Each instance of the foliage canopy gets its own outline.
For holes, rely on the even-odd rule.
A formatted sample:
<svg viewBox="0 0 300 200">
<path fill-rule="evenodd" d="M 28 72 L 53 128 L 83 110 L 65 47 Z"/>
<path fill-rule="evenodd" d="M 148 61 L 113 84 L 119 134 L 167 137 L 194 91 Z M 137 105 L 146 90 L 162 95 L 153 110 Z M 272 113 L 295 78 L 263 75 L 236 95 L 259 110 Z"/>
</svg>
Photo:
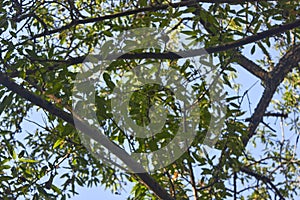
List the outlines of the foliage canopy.
<svg viewBox="0 0 300 200">
<path fill-rule="evenodd" d="M 110 189 L 117 194 L 122 192 L 122 187 L 129 182 L 134 185 L 130 199 L 229 199 L 295 199 L 299 194 L 300 163 L 297 145 L 300 133 L 299 106 L 300 84 L 300 46 L 299 42 L 300 32 L 300 1 L 288 1 L 193 0 L 171 1 L 159 0 L 117 1 L 94 0 L 14 1 L 2 0 L 0 4 L 0 42 L 1 46 L 0 69 L 0 112 L 1 116 L 0 133 L 0 199 L 66 199 L 77 193 L 77 186 L 93 186 L 101 184 Z M 95 97 L 97 119 L 106 136 L 122 149 L 129 151 L 144 152 L 156 150 L 168 143 L 174 136 L 181 118 L 180 109 L 173 96 L 171 91 L 156 84 L 149 84 L 134 92 L 130 98 L 128 115 L 138 126 L 147 126 L 151 120 L 151 106 L 159 104 L 171 110 L 161 134 L 156 137 L 138 138 L 125 132 L 114 120 L 114 114 L 111 104 L 113 91 L 122 76 L 140 64 L 165 63 L 168 68 L 177 71 L 193 88 L 198 99 L 199 130 L 190 148 L 178 159 L 169 165 L 150 173 L 129 173 L 94 157 L 86 148 L 74 127 L 72 104 L 72 90 L 77 73 L 88 55 L 98 46 L 102 46 L 118 34 L 128 30 L 149 27 L 159 28 L 167 33 L 169 38 L 165 38 L 168 47 L 168 40 L 176 41 L 178 34 L 183 34 L 189 42 L 185 47 L 186 52 L 190 47 L 199 45 L 205 48 L 209 56 L 200 66 L 214 67 L 228 92 L 224 96 L 227 112 L 214 148 L 219 152 L 215 154 L 206 154 L 200 149 L 212 118 L 210 113 L 212 97 L 209 92 L 210 84 L 202 79 L 202 74 L 195 73 L 196 63 L 191 62 L 192 58 L 183 59 L 164 49 L 138 49 L 113 60 L 103 75 L 103 82 Z M 242 68 L 246 69 L 249 80 L 258 81 L 263 91 L 261 95 L 256 92 L 249 95 L 255 89 L 249 88 L 243 93 L 240 84 L 234 81 Z M 31 117 L 42 113 L 44 122 L 37 122 Z M 77 107 L 88 109 L 82 103 Z M 28 127 L 28 121 L 34 128 Z M 282 129 L 278 130 L 279 121 Z"/>
</svg>

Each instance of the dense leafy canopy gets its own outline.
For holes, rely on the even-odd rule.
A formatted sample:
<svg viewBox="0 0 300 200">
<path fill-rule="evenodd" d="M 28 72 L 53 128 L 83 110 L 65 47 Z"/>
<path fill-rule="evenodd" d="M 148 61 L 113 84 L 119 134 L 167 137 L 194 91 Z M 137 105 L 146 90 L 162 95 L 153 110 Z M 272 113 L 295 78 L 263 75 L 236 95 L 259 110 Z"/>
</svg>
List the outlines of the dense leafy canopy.
<svg viewBox="0 0 300 200">
<path fill-rule="evenodd" d="M 199 199 L 295 199 L 299 194 L 300 163 L 297 145 L 300 132 L 300 66 L 300 46 L 299 42 L 300 32 L 300 1 L 291 1 L 192 0 L 172 1 L 158 0 L 116 1 L 94 0 L 68 0 L 40 1 L 2 0 L 0 4 L 0 42 L 1 46 L 0 69 L 0 112 L 1 116 L 0 133 L 0 199 L 66 199 L 76 193 L 78 186 L 93 186 L 101 184 L 110 189 L 117 195 L 122 192 L 122 187 L 130 182 L 134 185 L 129 199 Z M 167 33 L 169 38 L 165 38 L 166 49 L 138 49 L 113 60 L 103 75 L 103 83 L 95 95 L 97 120 L 105 135 L 122 150 L 138 152 L 147 152 L 156 150 L 166 145 L 174 137 L 183 116 L 172 91 L 157 84 L 147 84 L 133 92 L 128 105 L 129 109 L 128 116 L 140 127 L 147 126 L 151 120 L 151 105 L 161 105 L 168 109 L 167 120 L 160 134 L 145 138 L 139 138 L 127 133 L 114 121 L 114 111 L 111 105 L 113 91 L 121 77 L 140 64 L 164 63 L 167 69 L 177 71 L 192 87 L 198 100 L 196 105 L 200 113 L 192 119 L 199 119 L 197 134 L 190 148 L 178 159 L 169 165 L 150 173 L 129 173 L 96 157 L 87 149 L 74 126 L 72 114 L 72 91 L 77 73 L 81 68 L 85 58 L 97 47 L 105 45 L 118 34 L 128 30 L 148 27 L 159 28 Z M 214 118 L 210 115 L 212 96 L 209 90 L 211 84 L 203 79 L 203 74 L 197 72 L 193 58 L 181 58 L 168 50 L 168 40 L 176 41 L 178 34 L 183 34 L 188 42 L 184 48 L 185 52 L 195 46 L 205 47 L 210 56 L 198 66 L 216 70 L 216 79 L 221 79 L 228 92 L 224 93 L 225 105 L 227 112 L 214 147 L 217 153 L 204 153 L 201 148 L 205 136 Z M 250 95 L 253 87 L 242 90 L 242 86 L 236 80 L 242 67 L 248 71 L 246 76 L 254 83 L 258 80 L 263 93 L 255 92 Z M 84 111 L 88 107 L 82 102 L 76 106 Z M 196 56 L 197 50 L 187 56 Z M 37 116 L 43 116 L 43 120 L 36 120 Z"/>
</svg>

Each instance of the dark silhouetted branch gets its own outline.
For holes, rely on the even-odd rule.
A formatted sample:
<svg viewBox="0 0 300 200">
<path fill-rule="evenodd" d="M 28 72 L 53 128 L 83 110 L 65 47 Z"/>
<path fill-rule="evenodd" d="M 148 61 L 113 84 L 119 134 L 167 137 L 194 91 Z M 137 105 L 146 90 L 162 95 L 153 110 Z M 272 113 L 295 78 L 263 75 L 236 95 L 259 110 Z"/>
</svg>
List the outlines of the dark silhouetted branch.
<svg viewBox="0 0 300 200">
<path fill-rule="evenodd" d="M 92 18 L 82 19 L 78 20 L 74 20 L 70 23 L 59 28 L 53 29 L 43 33 L 37 34 L 30 38 L 30 40 L 31 40 L 48 35 L 54 34 L 69 29 L 78 25 L 83 24 L 93 23 L 100 22 L 106 20 L 111 20 L 120 17 L 136 14 L 143 12 L 147 12 L 163 10 L 167 9 L 168 7 L 177 8 L 186 6 L 190 5 L 194 5 L 200 2 L 195 0 L 190 0 L 182 2 L 166 4 L 161 4 L 150 6 L 140 8 L 117 13 L 98 17 Z"/>
<path fill-rule="evenodd" d="M 245 145 L 246 145 L 251 137 L 255 134 L 255 131 L 261 121 L 272 98 L 278 87 L 283 80 L 287 75 L 293 68 L 298 66 L 300 61 L 300 45 L 297 45 L 292 48 L 280 59 L 278 63 L 275 67 L 269 74 L 268 78 L 265 83 L 266 85 L 265 90 L 253 114 L 250 119 L 250 123 L 248 129 L 249 133 L 247 137 L 243 139 L 244 146 Z"/>
<path fill-rule="evenodd" d="M 6 87 L 11 91 L 35 105 L 40 107 L 44 109 L 48 112 L 65 121 L 69 123 L 88 136 L 98 142 L 106 148 L 124 162 L 128 168 L 134 171 L 138 171 L 142 172 L 144 171 L 145 173 L 135 173 L 149 189 L 153 191 L 155 195 L 161 199 L 172 200 L 173 198 L 148 174 L 142 166 L 138 163 L 124 150 L 111 141 L 97 129 L 93 128 L 86 123 L 78 116 L 74 113 L 68 113 L 49 102 L 29 91 L 20 85 L 17 84 L 11 79 L 4 74 L 0 73 L 0 84 Z"/>
<path fill-rule="evenodd" d="M 270 185 L 272 189 L 273 189 L 277 196 L 278 195 L 280 198 L 280 200 L 284 200 L 285 199 L 279 190 L 274 184 L 271 179 L 263 175 L 259 174 L 255 172 L 249 168 L 245 167 L 240 167 L 240 171 L 245 173 L 256 178 L 258 180 L 259 180 L 263 181 L 266 185 Z"/>
<path fill-rule="evenodd" d="M 245 37 L 245 38 L 213 47 L 209 47 L 205 49 L 199 49 L 183 51 L 175 52 L 153 53 L 135 53 L 115 54 L 111 54 L 104 58 L 100 55 L 88 55 L 100 60 L 104 59 L 108 60 L 123 59 L 169 59 L 173 60 L 176 59 L 192 57 L 199 56 L 203 55 L 207 53 L 216 53 L 232 49 L 254 42 L 258 41 L 263 39 L 295 28 L 300 26 L 300 19 L 291 23 L 275 27 L 252 36 Z M 241 60 L 236 62 L 240 64 L 247 70 L 264 81 L 265 81 L 266 77 L 266 71 L 261 68 L 251 61 L 241 55 L 235 55 Z M 73 58 L 66 60 L 42 60 L 38 59 L 30 58 L 32 62 L 49 63 L 53 63 L 49 70 L 53 70 L 59 68 L 60 64 L 73 65 L 80 64 L 84 62 L 87 56 L 78 56 L 80 57 Z M 18 76 L 18 72 L 15 72 L 9 76 L 13 77 Z M 27 71 L 27 73 L 31 74 L 31 71 Z M 32 73 L 36 71 L 33 69 Z"/>
<path fill-rule="evenodd" d="M 269 117 L 278 117 L 287 118 L 288 116 L 288 114 L 284 113 L 277 113 L 267 112 L 263 115 Z"/>
<path fill-rule="evenodd" d="M 177 8 L 187 6 L 193 6 L 201 2 L 206 3 L 224 3 L 237 4 L 241 4 L 249 2 L 257 2 L 257 0 L 250 0 L 246 1 L 236 0 L 190 0 L 186 1 L 182 1 L 177 3 L 161 4 L 153 5 L 136 9 L 132 10 L 129 10 L 122 12 L 109 15 L 102 16 L 94 18 L 90 18 L 84 19 L 74 20 L 70 23 L 59 28 L 58 28 L 43 32 L 44 33 L 37 34 L 30 38 L 29 40 L 31 40 L 53 34 L 58 33 L 76 26 L 81 24 L 85 24 L 99 22 L 106 20 L 111 20 L 120 17 L 136 14 L 143 12 L 152 12 L 162 10 L 164 10 L 170 7 L 175 8 Z M 263 1 L 267 1 L 269 0 L 265 0 Z M 27 16 L 31 16 L 30 14 Z M 25 17 L 21 17 L 22 19 Z"/>
<path fill-rule="evenodd" d="M 261 81 L 265 82 L 265 79 L 266 81 L 268 75 L 266 71 L 260 67 L 255 63 L 239 53 L 236 53 L 235 56 L 235 62 L 242 66 L 242 67 L 248 71 L 252 74 L 259 78 Z"/>
</svg>

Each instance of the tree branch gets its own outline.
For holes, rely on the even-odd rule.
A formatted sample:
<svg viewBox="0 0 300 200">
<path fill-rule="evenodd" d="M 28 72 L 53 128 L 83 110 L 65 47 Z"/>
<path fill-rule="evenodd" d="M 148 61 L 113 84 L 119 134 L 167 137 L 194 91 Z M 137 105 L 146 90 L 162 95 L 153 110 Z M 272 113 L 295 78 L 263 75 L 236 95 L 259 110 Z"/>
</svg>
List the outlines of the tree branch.
<svg viewBox="0 0 300 200">
<path fill-rule="evenodd" d="M 196 186 L 196 182 L 194 173 L 192 163 L 190 162 L 188 162 L 189 171 L 190 181 L 191 184 L 194 197 L 195 200 L 199 199 L 198 198 L 198 194 Z"/>
<path fill-rule="evenodd" d="M 235 51 L 235 53 L 234 57 L 237 58 L 236 61 L 239 64 L 251 73 L 259 78 L 263 81 L 264 81 L 266 73 L 265 72 L 265 71 L 253 62 L 251 61 L 239 52 L 237 51 Z M 209 34 L 213 36 L 220 35 L 214 31 L 217 30 L 221 31 L 220 30 L 221 28 L 217 25 L 211 24 L 213 23 L 208 23 L 206 19 L 199 13 L 204 12 L 205 12 L 210 15 L 210 13 L 206 11 L 201 7 L 198 5 L 196 5 L 196 10 L 192 13 L 196 16 L 200 16 L 199 20 L 202 25 Z"/>
<path fill-rule="evenodd" d="M 81 118 L 74 113 L 70 114 L 59 108 L 53 104 L 45 100 L 17 84 L 11 79 L 4 74 L 0 72 L 0 84 L 6 87 L 11 91 L 22 97 L 35 105 L 40 107 L 59 118 L 69 123 L 82 132 L 101 144 L 120 159 L 132 170 L 141 172 L 146 170 L 142 166 L 134 160 L 131 157 L 127 152 L 111 141 L 104 135 L 101 132 L 85 123 Z M 147 173 L 135 173 L 151 191 L 152 190 L 156 196 L 162 199 L 172 200 L 173 198 Z"/>
<path fill-rule="evenodd" d="M 237 172 L 236 171 L 232 172 L 234 173 L 233 179 L 234 189 L 233 194 L 234 192 L 234 200 L 237 200 Z"/>
<path fill-rule="evenodd" d="M 277 113 L 267 112 L 263 115 L 269 117 L 276 117 L 287 118 L 288 116 L 288 114 L 286 113 Z"/>
<path fill-rule="evenodd" d="M 294 51 L 299 53 L 298 50 L 299 46 L 297 46 L 284 56 L 280 62 L 268 76 L 268 78 L 265 77 L 265 73 L 262 69 L 258 72 L 255 72 L 254 68 L 258 68 L 251 63 L 252 67 L 247 67 L 249 71 L 251 70 L 256 76 L 260 77 L 264 77 L 266 84 L 266 89 L 261 100 L 258 105 L 255 112 L 250 120 L 249 131 L 249 136 L 243 139 L 244 146 L 254 134 L 254 132 L 260 122 L 273 95 L 277 87 L 278 86 L 294 64 L 299 62 L 299 56 L 294 56 L 298 54 L 293 54 Z M 300 19 L 293 22 L 270 29 L 257 34 L 258 35 L 249 36 L 239 40 L 221 45 L 207 48 L 206 52 L 211 53 L 214 53 L 228 50 L 234 48 L 266 38 L 271 36 L 300 26 Z M 108 55 L 106 59 L 144 59 L 148 58 L 163 59 L 175 59 L 184 58 L 203 55 L 206 51 L 202 49 L 198 49 L 196 50 L 182 51 L 178 52 L 150 53 L 138 53 L 116 54 L 112 54 Z M 64 63 L 70 65 L 78 64 L 83 62 L 86 58 L 84 55 L 79 57 L 70 59 L 66 61 L 50 60 L 44 62 Z M 246 61 L 249 65 L 250 62 L 243 58 L 242 62 L 246 65 Z M 94 56 L 99 59 L 104 59 L 99 54 Z M 290 64 L 290 67 L 285 67 L 286 64 Z M 291 62 L 286 59 L 290 59 L 293 61 Z M 43 62 L 40 60 L 33 60 L 36 61 Z"/>
<path fill-rule="evenodd" d="M 246 145 L 250 139 L 255 133 L 255 131 L 261 121 L 272 98 L 277 88 L 287 75 L 293 68 L 298 66 L 300 61 L 300 43 L 289 50 L 280 60 L 276 66 L 272 71 L 268 73 L 268 77 L 265 83 L 266 85 L 265 90 L 253 114 L 250 119 L 250 123 L 248 129 L 249 133 L 247 137 L 243 138 L 243 143 L 246 147 Z"/>
<path fill-rule="evenodd" d="M 257 173 L 250 169 L 246 167 L 240 167 L 240 171 L 245 173 L 256 178 L 258 180 L 260 180 L 264 182 L 264 183 L 268 185 L 269 184 L 277 195 L 280 197 L 280 200 L 284 200 L 285 199 L 279 190 L 274 184 L 271 179 L 263 175 Z"/>
<path fill-rule="evenodd" d="M 99 60 L 104 60 L 127 59 L 168 59 L 172 60 L 176 59 L 192 57 L 199 56 L 203 55 L 207 53 L 216 53 L 221 52 L 239 47 L 247 44 L 252 43 L 277 34 L 296 28 L 300 26 L 300 18 L 291 23 L 280 25 L 271 29 L 262 32 L 255 35 L 250 36 L 231 42 L 226 43 L 224 44 L 206 48 L 191 50 L 175 52 L 151 53 L 153 52 L 139 53 L 131 53 L 133 52 L 122 54 L 123 53 L 115 54 L 110 54 L 104 58 L 100 55 L 89 55 Z M 241 63 L 244 68 L 252 73 L 259 78 L 263 77 L 264 79 L 267 77 L 264 77 L 266 74 L 264 70 L 260 68 L 253 62 L 245 58 L 241 55 L 236 55 L 243 60 L 237 62 Z M 49 62 L 57 64 L 63 64 L 72 65 L 79 64 L 83 63 L 87 56 L 80 56 L 75 58 L 71 58 L 67 60 L 45 60 L 30 58 L 31 61 L 36 62 Z M 56 67 L 50 66 L 54 69 Z M 59 68 L 59 65 L 55 66 Z"/>
<path fill-rule="evenodd" d="M 78 20 L 74 20 L 70 23 L 59 28 L 58 28 L 51 30 L 42 32 L 44 33 L 37 34 L 30 38 L 29 40 L 31 40 L 48 35 L 54 34 L 71 28 L 76 26 L 80 24 L 85 24 L 99 22 L 106 20 L 111 20 L 120 17 L 136 14 L 143 12 L 151 12 L 168 9 L 167 8 L 169 7 L 176 8 L 187 6 L 192 6 L 197 4 L 201 2 L 204 3 L 221 3 L 240 4 L 250 2 L 256 2 L 259 0 L 248 0 L 244 1 L 240 0 L 190 0 L 186 1 L 182 1 L 177 3 L 161 4 L 153 5 L 140 8 L 117 13 L 94 18 L 90 18 Z M 27 14 L 26 17 L 28 16 L 32 16 L 31 14 Z M 271 0 L 262 0 L 265 1 L 273 1 Z M 26 18 L 21 16 L 21 19 L 22 19 Z M 20 43 L 22 44 L 26 42 L 27 41 Z M 20 21 L 20 19 L 17 19 L 17 21 Z"/>
<path fill-rule="evenodd" d="M 272 98 L 277 88 L 286 76 L 293 68 L 298 66 L 300 61 L 300 43 L 290 49 L 280 60 L 279 62 L 273 70 L 269 72 L 265 83 L 266 85 L 265 90 L 253 114 L 249 120 L 250 122 L 248 128 L 248 134 L 241 139 L 245 148 L 249 141 L 255 134 L 255 131 L 261 121 Z M 226 144 L 221 153 L 221 156 L 217 165 L 218 169 L 222 164 L 222 158 L 224 157 L 228 158 L 231 154 L 231 151 Z"/>
<path fill-rule="evenodd" d="M 120 17 L 136 14 L 143 12 L 150 12 L 167 9 L 168 7 L 177 8 L 190 5 L 194 5 L 198 3 L 198 1 L 194 0 L 191 0 L 187 1 L 175 3 L 163 4 L 154 5 L 126 11 L 108 15 L 92 18 L 83 19 L 79 20 L 74 20 L 70 23 L 59 28 L 43 32 L 44 33 L 37 34 L 30 38 L 29 40 L 31 40 L 48 35 L 54 34 L 71 28 L 72 27 L 82 24 L 85 24 L 99 22 L 106 20 L 111 20 Z"/>
<path fill-rule="evenodd" d="M 257 77 L 263 82 L 265 82 L 268 76 L 267 71 L 266 71 L 260 67 L 255 63 L 239 53 L 236 53 L 235 56 L 235 62 L 242 66 L 244 68 L 251 73 Z"/>
</svg>

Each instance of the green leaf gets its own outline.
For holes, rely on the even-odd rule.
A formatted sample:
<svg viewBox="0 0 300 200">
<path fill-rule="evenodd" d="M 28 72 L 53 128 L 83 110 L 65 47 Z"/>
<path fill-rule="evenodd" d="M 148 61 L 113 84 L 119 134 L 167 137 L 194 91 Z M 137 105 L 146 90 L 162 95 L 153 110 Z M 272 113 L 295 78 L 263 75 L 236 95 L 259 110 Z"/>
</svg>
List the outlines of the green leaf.
<svg viewBox="0 0 300 200">
<path fill-rule="evenodd" d="M 108 87 L 112 90 L 114 89 L 115 85 L 111 80 L 111 78 L 109 74 L 107 73 L 103 73 L 103 77 Z"/>
<path fill-rule="evenodd" d="M 54 189 L 52 190 L 59 194 L 61 194 L 62 193 L 60 189 L 56 186 L 52 184 L 51 187 L 51 189 Z"/>
<path fill-rule="evenodd" d="M 15 150 L 13 148 L 13 151 L 12 158 L 15 159 L 17 158 L 17 154 Z"/>
<path fill-rule="evenodd" d="M 34 50 L 26 49 L 25 50 L 30 57 L 32 58 L 36 58 L 37 57 L 35 51 Z"/>
<path fill-rule="evenodd" d="M 62 138 L 60 138 L 54 143 L 53 148 L 54 149 L 59 146 L 60 146 L 64 143 L 64 139 Z"/>
<path fill-rule="evenodd" d="M 240 106 L 235 103 L 232 102 L 229 104 L 235 108 L 238 108 L 239 110 Z"/>
<path fill-rule="evenodd" d="M 20 158 L 19 160 L 20 162 L 31 163 L 37 163 L 41 161 L 39 161 L 30 159 Z"/>
<path fill-rule="evenodd" d="M 269 55 L 269 53 L 266 48 L 265 48 L 261 42 L 256 43 L 258 44 L 258 45 L 265 55 Z"/>
<path fill-rule="evenodd" d="M 9 176 L 0 176 L 0 181 L 7 181 L 13 179 L 13 177 Z"/>
<path fill-rule="evenodd" d="M 38 191 L 41 195 L 45 196 L 49 195 L 47 193 L 43 188 L 44 187 L 38 186 L 37 187 Z"/>
<path fill-rule="evenodd" d="M 256 45 L 252 45 L 254 46 L 251 48 L 251 54 L 252 56 L 255 52 L 255 49 Z"/>
<path fill-rule="evenodd" d="M 112 37 L 113 35 L 111 31 L 108 31 L 106 30 L 102 32 L 105 36 Z"/>
<path fill-rule="evenodd" d="M 12 93 L 8 94 L 10 95 L 4 97 L 1 104 L 0 105 L 0 115 L 1 115 L 5 108 L 9 107 L 10 106 L 13 99 L 14 94 Z"/>
<path fill-rule="evenodd" d="M 254 29 L 254 30 L 255 35 L 261 26 L 262 22 L 262 21 L 261 20 L 259 21 L 258 22 Z"/>
<path fill-rule="evenodd" d="M 1 172 L 3 169 L 10 169 L 12 167 L 9 165 L 1 165 L 0 168 Z"/>
<path fill-rule="evenodd" d="M 7 62 L 7 59 L 8 61 L 11 56 L 13 52 L 13 50 L 9 50 L 9 52 L 8 50 L 4 57 L 4 61 Z"/>
</svg>

